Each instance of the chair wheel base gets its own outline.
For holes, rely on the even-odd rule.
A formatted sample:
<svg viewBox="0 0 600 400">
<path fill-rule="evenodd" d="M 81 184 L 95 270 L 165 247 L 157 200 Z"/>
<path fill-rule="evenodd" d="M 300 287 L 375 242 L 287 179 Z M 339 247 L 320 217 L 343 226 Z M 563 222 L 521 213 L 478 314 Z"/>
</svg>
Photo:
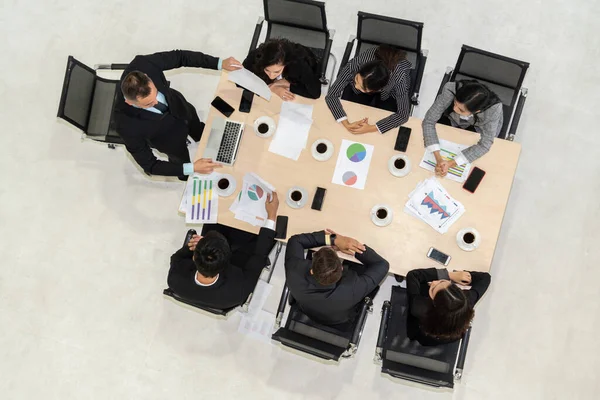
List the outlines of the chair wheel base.
<svg viewBox="0 0 600 400">
<path fill-rule="evenodd" d="M 109 149 L 114 149 L 112 150 L 116 149 L 116 146 L 114 144 L 109 144 L 107 145 Z"/>
</svg>

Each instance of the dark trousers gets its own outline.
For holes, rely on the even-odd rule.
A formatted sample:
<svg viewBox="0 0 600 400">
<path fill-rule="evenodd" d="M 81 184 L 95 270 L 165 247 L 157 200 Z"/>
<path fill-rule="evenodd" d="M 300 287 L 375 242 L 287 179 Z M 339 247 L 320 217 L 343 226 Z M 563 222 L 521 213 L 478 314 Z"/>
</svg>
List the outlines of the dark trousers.
<svg viewBox="0 0 600 400">
<path fill-rule="evenodd" d="M 391 97 L 384 101 L 381 98 L 381 92 L 371 93 L 362 93 L 356 94 L 352 88 L 353 82 L 345 88 L 341 98 L 345 100 L 369 106 L 394 112 L 398 111 L 397 110 L 397 104 L 395 99 Z"/>
<path fill-rule="evenodd" d="M 254 254 L 258 238 L 258 235 L 257 235 L 224 225 L 218 224 L 204 224 L 202 229 L 201 236 L 203 236 L 210 231 L 216 231 L 223 235 L 226 238 L 231 250 L 232 255 L 231 264 L 240 267 L 245 266 L 249 257 Z"/>
</svg>

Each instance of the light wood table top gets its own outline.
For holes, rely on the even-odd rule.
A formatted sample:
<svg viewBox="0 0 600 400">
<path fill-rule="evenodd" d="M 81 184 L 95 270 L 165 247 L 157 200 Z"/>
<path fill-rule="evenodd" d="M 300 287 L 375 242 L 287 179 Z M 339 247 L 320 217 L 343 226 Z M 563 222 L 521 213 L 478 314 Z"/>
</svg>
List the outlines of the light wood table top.
<svg viewBox="0 0 600 400">
<path fill-rule="evenodd" d="M 237 109 L 229 119 L 247 124 L 234 167 L 223 167 L 217 171 L 234 175 L 240 189 L 244 174 L 252 171 L 276 187 L 280 199 L 279 214 L 289 216 L 287 236 L 330 228 L 341 234 L 353 237 L 368 245 L 389 261 L 391 272 L 404 275 L 411 269 L 429 267 L 437 264 L 425 256 L 431 246 L 453 257 L 447 268 L 483 271 L 489 271 L 516 169 L 521 148 L 519 144 L 497 138 L 489 153 L 474 162 L 487 173 L 474 195 L 465 191 L 461 184 L 448 179 L 440 178 L 441 183 L 449 194 L 464 205 L 466 211 L 443 236 L 421 220 L 402 211 L 409 195 L 419 182 L 434 175 L 418 165 L 424 153 L 421 119 L 411 117 L 405 125 L 413 130 L 406 154 L 412 164 L 412 171 L 403 178 L 394 177 L 388 170 L 388 161 L 393 155 L 401 154 L 393 149 L 398 129 L 393 129 L 382 135 L 377 132 L 353 136 L 340 124 L 336 122 L 326 105 L 324 97 L 314 100 L 297 97 L 295 102 L 314 105 L 313 122 L 306 147 L 297 162 L 267 151 L 272 138 L 260 138 L 254 133 L 253 124 L 258 117 L 268 115 L 278 122 L 282 101 L 274 94 L 269 102 L 255 95 L 250 113 L 242 113 L 238 111 L 242 90 L 227 80 L 227 74 L 223 72 L 216 94 Z M 371 144 L 375 147 L 364 191 L 333 184 L 332 179 L 342 139 Z M 373 123 L 391 114 L 390 112 L 343 101 L 344 107 L 351 121 L 366 117 Z M 219 223 L 255 233 L 259 230 L 249 224 L 235 219 L 229 208 L 236 196 L 219 199 Z M 477 143 L 479 134 L 438 124 L 437 129 L 440 138 L 467 145 Z M 480 232 L 482 240 L 479 248 L 471 252 L 461 251 L 456 242 L 457 231 L 471 226 Z M 380 203 L 387 204 L 393 209 L 394 217 L 392 223 L 385 227 L 378 227 L 371 222 L 370 212 L 373 206 Z M 314 140 L 328 138 L 335 146 L 334 155 L 326 162 L 316 161 L 311 154 L 310 148 Z M 300 186 L 308 191 L 308 203 L 301 209 L 293 209 L 286 204 L 286 193 L 293 186 Z M 206 122 L 206 127 L 195 158 L 200 158 L 206 145 L 213 116 L 223 116 L 212 106 Z M 322 211 L 311 210 L 310 205 L 317 186 L 327 189 Z"/>
</svg>

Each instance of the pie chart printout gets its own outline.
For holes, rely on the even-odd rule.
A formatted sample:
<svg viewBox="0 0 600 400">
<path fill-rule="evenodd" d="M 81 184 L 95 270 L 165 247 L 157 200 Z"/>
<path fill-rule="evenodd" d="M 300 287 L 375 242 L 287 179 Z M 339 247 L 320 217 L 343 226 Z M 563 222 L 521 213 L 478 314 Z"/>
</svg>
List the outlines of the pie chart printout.
<svg viewBox="0 0 600 400">
<path fill-rule="evenodd" d="M 367 151 L 365 147 L 360 143 L 352 143 L 348 148 L 346 152 L 346 154 L 349 160 L 356 163 L 360 162 L 364 160 L 367 154 Z"/>
<path fill-rule="evenodd" d="M 257 201 L 263 197 L 264 191 L 261 187 L 255 184 L 252 184 L 248 189 L 248 193 L 247 191 L 248 197 L 252 200 Z"/>
<path fill-rule="evenodd" d="M 347 171 L 342 175 L 342 179 L 345 185 L 351 186 L 355 184 L 356 183 L 358 178 L 356 174 L 355 173 L 351 171 Z"/>
</svg>

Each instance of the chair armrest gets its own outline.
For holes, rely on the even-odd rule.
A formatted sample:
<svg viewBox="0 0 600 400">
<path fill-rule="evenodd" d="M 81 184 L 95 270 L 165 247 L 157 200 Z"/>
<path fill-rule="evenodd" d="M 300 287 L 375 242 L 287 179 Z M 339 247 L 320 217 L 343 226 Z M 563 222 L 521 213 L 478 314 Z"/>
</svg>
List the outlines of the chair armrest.
<svg viewBox="0 0 600 400">
<path fill-rule="evenodd" d="M 455 372 L 455 380 L 459 381 L 462 377 L 462 372 L 463 370 L 469 343 L 471 331 L 472 327 L 469 327 L 464 335 L 458 355 L 456 367 Z"/>
<path fill-rule="evenodd" d="M 95 64 L 94 67 L 95 70 L 101 69 L 116 70 L 122 70 L 126 69 L 129 64 L 118 63 L 115 63 L 111 64 Z"/>
<path fill-rule="evenodd" d="M 359 313 L 356 320 L 356 323 L 352 337 L 349 343 L 357 346 L 360 340 L 364 326 L 367 316 L 367 314 L 372 306 L 372 302 L 371 298 L 367 297 L 363 300 L 361 305 Z"/>
<path fill-rule="evenodd" d="M 257 21 L 252 39 L 248 53 L 253 50 L 256 49 L 260 35 L 262 28 L 262 26 L 264 21 L 264 17 L 259 17 Z"/>
<path fill-rule="evenodd" d="M 451 67 L 447 67 L 446 71 L 443 78 L 436 97 L 440 95 L 445 84 L 448 83 L 451 77 L 453 70 L 453 68 Z"/>
<path fill-rule="evenodd" d="M 420 61 L 417 72 L 416 77 L 416 82 L 414 88 L 414 92 L 411 98 L 411 103 L 415 106 L 419 105 L 419 94 L 425 66 L 427 59 L 428 54 L 428 50 L 421 49 Z"/>
<path fill-rule="evenodd" d="M 381 362 L 382 360 L 383 347 L 387 333 L 387 326 L 391 310 L 391 302 L 386 300 L 382 306 L 381 317 L 376 348 L 374 362 Z"/>
<path fill-rule="evenodd" d="M 514 115 L 513 120 L 512 120 L 508 134 L 506 138 L 508 140 L 513 141 L 516 134 L 516 130 L 517 130 L 522 112 L 524 107 L 528 92 L 528 88 L 521 88 L 521 92 Z"/>
<path fill-rule="evenodd" d="M 281 325 L 281 322 L 284 314 L 287 301 L 289 294 L 289 289 L 286 284 L 284 287 L 280 300 L 277 311 L 275 324 L 278 329 Z"/>
<path fill-rule="evenodd" d="M 272 277 L 274 270 L 275 267 L 279 257 L 282 250 L 283 244 L 282 242 L 278 242 L 275 244 L 276 250 L 275 255 L 273 263 L 272 264 L 268 258 L 267 261 L 268 263 L 266 268 L 270 271 L 269 272 L 266 282 L 267 281 L 269 284 Z"/>
<path fill-rule="evenodd" d="M 326 76 L 327 67 L 331 50 L 334 34 L 335 36 L 335 30 L 331 29 L 329 31 L 329 37 L 326 44 L 325 48 L 323 52 L 323 56 L 320 74 L 320 81 L 322 85 L 327 85 L 329 82 Z"/>
<path fill-rule="evenodd" d="M 352 51 L 354 46 L 354 42 L 356 41 L 356 35 L 349 35 L 348 42 L 347 42 L 343 57 L 340 63 L 339 69 L 338 72 L 338 76 L 341 71 L 345 66 L 349 60 Z"/>
</svg>

